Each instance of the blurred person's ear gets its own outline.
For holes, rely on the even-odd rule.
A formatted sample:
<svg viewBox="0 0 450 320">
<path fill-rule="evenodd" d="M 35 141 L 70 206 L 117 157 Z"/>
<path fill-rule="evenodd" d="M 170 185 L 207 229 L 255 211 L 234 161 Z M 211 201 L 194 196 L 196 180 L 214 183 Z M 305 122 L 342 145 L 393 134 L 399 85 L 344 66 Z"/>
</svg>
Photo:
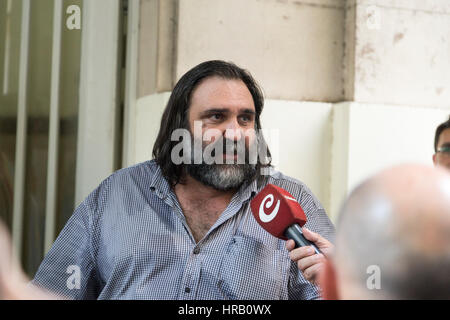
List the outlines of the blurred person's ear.
<svg viewBox="0 0 450 320">
<path fill-rule="evenodd" d="M 433 154 L 432 159 L 435 166 L 437 165 L 436 158 L 436 154 L 437 153 Z"/>
<path fill-rule="evenodd" d="M 335 269 L 333 264 L 330 259 L 326 259 L 322 271 L 318 276 L 318 284 L 322 290 L 322 296 L 324 300 L 339 300 L 337 286 L 337 281 Z"/>
</svg>

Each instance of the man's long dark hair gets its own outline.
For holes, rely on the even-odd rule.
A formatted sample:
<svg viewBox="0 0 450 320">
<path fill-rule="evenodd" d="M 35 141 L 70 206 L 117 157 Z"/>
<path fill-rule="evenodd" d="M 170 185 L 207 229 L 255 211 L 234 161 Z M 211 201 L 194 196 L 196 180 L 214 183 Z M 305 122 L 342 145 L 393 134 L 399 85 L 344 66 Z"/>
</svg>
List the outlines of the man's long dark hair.
<svg viewBox="0 0 450 320">
<path fill-rule="evenodd" d="M 264 103 L 264 99 L 262 91 L 249 72 L 232 63 L 219 60 L 213 60 L 201 63 L 184 74 L 174 87 L 166 107 L 162 116 L 160 128 L 153 150 L 153 156 L 157 163 L 160 167 L 163 175 L 168 181 L 171 186 L 182 183 L 184 164 L 175 165 L 171 159 L 171 150 L 179 141 L 171 141 L 172 132 L 176 129 L 182 128 L 189 129 L 188 112 L 192 93 L 202 80 L 211 77 L 218 77 L 229 80 L 239 80 L 243 81 L 252 95 L 255 108 L 255 131 L 258 133 L 261 128 L 260 117 Z M 266 159 L 260 159 L 260 155 L 258 154 L 256 166 L 257 178 L 260 176 L 261 167 L 270 167 L 271 158 L 270 151 L 266 145 L 267 150 Z M 258 150 L 261 143 L 265 145 L 265 142 L 261 134 L 258 140 Z"/>
</svg>

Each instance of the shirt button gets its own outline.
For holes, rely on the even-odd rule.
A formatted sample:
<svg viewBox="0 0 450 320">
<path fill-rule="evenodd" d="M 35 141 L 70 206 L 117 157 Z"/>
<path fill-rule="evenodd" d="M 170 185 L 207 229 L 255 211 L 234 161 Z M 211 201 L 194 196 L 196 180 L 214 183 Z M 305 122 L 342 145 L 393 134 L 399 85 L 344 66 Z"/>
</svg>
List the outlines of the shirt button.
<svg viewBox="0 0 450 320">
<path fill-rule="evenodd" d="M 200 248 L 199 247 L 195 247 L 193 251 L 194 254 L 199 254 L 200 252 Z"/>
<path fill-rule="evenodd" d="M 188 287 L 185 288 L 185 293 L 190 293 L 190 288 Z"/>
</svg>

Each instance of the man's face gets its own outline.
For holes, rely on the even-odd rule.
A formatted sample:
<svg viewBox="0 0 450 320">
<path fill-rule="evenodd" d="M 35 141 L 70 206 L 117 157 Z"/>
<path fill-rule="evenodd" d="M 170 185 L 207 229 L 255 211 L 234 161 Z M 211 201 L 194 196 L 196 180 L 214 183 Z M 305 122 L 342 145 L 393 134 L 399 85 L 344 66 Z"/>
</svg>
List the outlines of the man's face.
<svg viewBox="0 0 450 320">
<path fill-rule="evenodd" d="M 188 113 L 189 129 L 194 138 L 202 148 L 203 152 L 208 145 L 218 146 L 220 142 L 219 154 L 214 154 L 216 160 L 219 156 L 222 161 L 216 161 L 212 164 L 192 164 L 187 166 L 188 173 L 198 180 L 219 190 L 227 190 L 236 188 L 245 180 L 254 174 L 254 165 L 244 164 L 238 160 L 239 149 L 238 145 L 245 146 L 245 152 L 248 156 L 248 149 L 255 141 L 255 108 L 252 96 L 246 85 L 240 80 L 232 80 L 215 77 L 211 77 L 203 80 L 192 93 L 191 102 Z M 194 130 L 197 126 L 200 130 Z M 248 164 L 248 159 L 244 160 Z M 231 146 L 228 150 L 225 149 Z"/>
<path fill-rule="evenodd" d="M 437 146 L 437 150 L 438 150 L 433 156 L 433 161 L 436 166 L 443 166 L 449 169 L 450 169 L 450 129 L 445 129 L 440 134 Z"/>
</svg>

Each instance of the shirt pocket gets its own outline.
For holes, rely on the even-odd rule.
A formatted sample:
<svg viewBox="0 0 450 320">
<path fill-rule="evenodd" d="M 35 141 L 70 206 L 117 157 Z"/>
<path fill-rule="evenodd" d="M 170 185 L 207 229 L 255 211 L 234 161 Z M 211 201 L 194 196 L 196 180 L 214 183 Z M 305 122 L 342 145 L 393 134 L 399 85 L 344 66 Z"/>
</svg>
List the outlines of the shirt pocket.
<svg viewBox="0 0 450 320">
<path fill-rule="evenodd" d="M 270 248 L 259 241 L 250 237 L 235 236 L 229 245 L 222 260 L 220 270 L 218 287 L 224 299 L 241 300 L 276 300 L 281 299 L 287 284 L 288 274 L 287 276 L 288 263 L 286 254 L 281 250 Z"/>
</svg>

